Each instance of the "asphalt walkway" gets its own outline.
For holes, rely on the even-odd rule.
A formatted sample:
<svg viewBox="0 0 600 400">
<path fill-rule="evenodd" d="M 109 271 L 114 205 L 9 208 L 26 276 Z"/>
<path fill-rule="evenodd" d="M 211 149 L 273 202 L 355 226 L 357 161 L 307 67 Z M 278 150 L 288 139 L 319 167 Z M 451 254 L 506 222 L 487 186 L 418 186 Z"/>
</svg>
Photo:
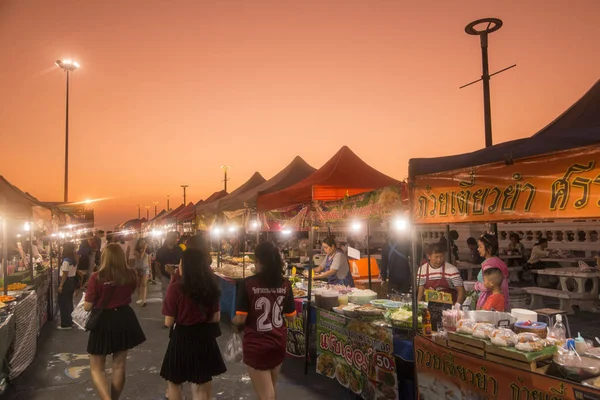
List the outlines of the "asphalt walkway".
<svg viewBox="0 0 600 400">
<path fill-rule="evenodd" d="M 42 330 L 38 343 L 37 355 L 32 365 L 12 383 L 3 399 L 12 400 L 55 400 L 98 399 L 90 377 L 88 356 L 86 350 L 88 334 L 80 330 L 61 331 L 56 329 L 57 320 L 46 324 Z M 126 388 L 120 399 L 153 400 L 164 399 L 166 383 L 159 375 L 161 365 L 168 341 L 168 331 L 163 326 L 159 285 L 149 285 L 149 304 L 144 308 L 133 306 L 136 312 L 147 337 L 147 341 L 130 352 L 128 356 Z M 287 359 L 284 364 L 280 381 L 277 388 L 278 398 L 285 399 L 356 399 L 350 393 L 335 381 L 316 374 L 312 367 L 308 376 L 304 375 L 304 359 Z M 215 378 L 213 385 L 213 398 L 217 400 L 243 400 L 256 398 L 253 391 L 245 366 L 241 364 L 228 364 L 228 373 Z M 223 334 L 218 340 L 223 351 L 231 331 L 229 323 L 221 322 Z M 186 398 L 192 400 L 188 384 Z"/>
</svg>

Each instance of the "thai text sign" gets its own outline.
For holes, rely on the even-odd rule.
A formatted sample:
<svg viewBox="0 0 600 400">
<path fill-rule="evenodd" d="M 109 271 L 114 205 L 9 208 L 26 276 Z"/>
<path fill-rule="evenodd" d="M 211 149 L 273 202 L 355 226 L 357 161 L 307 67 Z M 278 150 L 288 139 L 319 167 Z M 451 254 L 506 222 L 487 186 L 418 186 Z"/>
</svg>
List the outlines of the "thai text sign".
<svg viewBox="0 0 600 400">
<path fill-rule="evenodd" d="M 388 399 L 392 400 L 398 398 L 395 358 L 393 354 L 393 337 L 391 328 L 382 327 L 317 308 L 317 373 L 324 375 L 332 379 L 337 379 L 340 384 L 366 399 Z"/>
<path fill-rule="evenodd" d="M 600 399 L 600 391 L 529 371 L 517 369 L 476 357 L 436 344 L 418 335 L 415 339 L 415 363 L 419 395 L 420 400 L 455 399 L 486 399 L 519 400 L 537 399 L 552 400 L 585 400 Z"/>
<path fill-rule="evenodd" d="M 412 197 L 412 210 L 415 223 L 450 223 L 479 221 L 483 222 L 532 219 L 581 218 L 600 217 L 600 147 L 588 148 L 515 161 L 511 166 L 500 163 L 415 177 L 413 182 Z"/>
</svg>

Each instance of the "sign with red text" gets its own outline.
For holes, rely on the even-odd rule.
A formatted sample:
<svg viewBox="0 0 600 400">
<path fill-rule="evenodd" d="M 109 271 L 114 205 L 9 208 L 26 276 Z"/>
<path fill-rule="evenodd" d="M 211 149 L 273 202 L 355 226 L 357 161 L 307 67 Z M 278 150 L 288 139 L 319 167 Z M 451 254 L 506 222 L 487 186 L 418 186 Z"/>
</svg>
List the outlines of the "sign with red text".
<svg viewBox="0 0 600 400">
<path fill-rule="evenodd" d="M 398 400 L 397 381 L 395 359 L 393 352 L 393 337 L 391 328 L 382 327 L 317 308 L 317 373 L 336 380 L 342 385 L 367 400 L 378 399 Z"/>
<path fill-rule="evenodd" d="M 454 349 L 450 349 L 435 343 L 421 336 L 417 336 L 414 341 L 415 363 L 419 396 L 419 400 L 456 399 L 467 399 L 530 400 L 536 399 L 553 400 L 600 400 L 600 390 L 598 390 L 529 371 L 514 368 L 469 355 Z"/>
</svg>

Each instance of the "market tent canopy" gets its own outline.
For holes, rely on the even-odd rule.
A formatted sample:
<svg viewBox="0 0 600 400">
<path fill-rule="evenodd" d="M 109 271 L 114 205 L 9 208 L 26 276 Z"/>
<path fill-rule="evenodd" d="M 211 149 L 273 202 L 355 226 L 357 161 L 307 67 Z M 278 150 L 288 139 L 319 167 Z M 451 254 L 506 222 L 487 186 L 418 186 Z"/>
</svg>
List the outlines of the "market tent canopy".
<svg viewBox="0 0 600 400">
<path fill-rule="evenodd" d="M 246 182 L 229 194 L 217 200 L 213 201 L 209 203 L 207 202 L 202 205 L 198 207 L 198 211 L 205 215 L 213 215 L 218 213 L 223 205 L 230 204 L 236 200 L 237 196 L 241 195 L 250 190 L 258 186 L 266 181 L 264 177 L 259 173 L 255 172 Z"/>
<path fill-rule="evenodd" d="M 31 195 L 22 191 L 7 181 L 4 177 L 0 175 L 0 217 L 17 218 L 31 218 L 33 214 L 32 209 L 35 207 L 42 207 L 41 203 Z"/>
<path fill-rule="evenodd" d="M 389 186 L 399 185 L 400 182 L 376 170 L 367 164 L 346 146 L 343 146 L 330 160 L 314 173 L 291 187 L 278 191 L 259 196 L 257 202 L 258 211 L 266 211 L 280 209 L 300 204 L 308 203 L 314 200 L 321 201 L 332 201 Z"/>
<path fill-rule="evenodd" d="M 287 165 L 284 169 L 270 179 L 255 187 L 243 193 L 228 201 L 224 199 L 220 204 L 221 211 L 233 211 L 248 207 L 254 207 L 259 196 L 270 193 L 279 191 L 289 187 L 301 181 L 309 176 L 317 170 L 297 155 L 291 163 Z"/>
<path fill-rule="evenodd" d="M 188 221 L 194 219 L 196 214 L 196 207 L 194 203 L 190 202 L 188 205 L 175 215 L 171 216 L 175 218 L 176 218 L 177 221 Z"/>
<path fill-rule="evenodd" d="M 499 144 L 474 152 L 445 157 L 429 158 L 417 158 L 409 160 L 409 173 L 411 177 L 499 162 L 506 162 L 510 164 L 513 160 L 560 151 L 573 149 L 600 143 L 600 79 L 598 82 L 574 104 L 561 115 L 533 136 L 529 138 L 515 140 Z"/>
<path fill-rule="evenodd" d="M 152 223 L 163 216 L 167 211 L 164 209 L 162 210 L 153 218 L 148 222 L 150 222 Z"/>
</svg>

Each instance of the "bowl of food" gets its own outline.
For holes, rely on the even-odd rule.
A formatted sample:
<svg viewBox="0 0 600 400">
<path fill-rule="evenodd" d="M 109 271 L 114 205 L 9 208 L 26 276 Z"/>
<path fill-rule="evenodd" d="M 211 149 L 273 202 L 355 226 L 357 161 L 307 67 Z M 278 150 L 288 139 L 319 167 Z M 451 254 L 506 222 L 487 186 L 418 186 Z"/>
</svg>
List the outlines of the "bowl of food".
<svg viewBox="0 0 600 400">
<path fill-rule="evenodd" d="M 383 299 L 375 299 L 377 300 L 372 300 L 371 299 L 370 304 L 377 308 L 384 309 L 385 309 L 385 305 L 391 302 L 391 300 Z"/>
<path fill-rule="evenodd" d="M 383 318 L 384 310 L 378 308 L 371 305 L 365 305 L 360 307 L 359 307 L 354 310 L 356 315 L 361 319 L 366 321 L 370 321 Z"/>
<path fill-rule="evenodd" d="M 559 372 L 565 379 L 574 381 L 579 383 L 585 380 L 600 376 L 600 360 L 594 358 L 583 356 L 579 356 L 573 353 L 562 354 L 558 353 L 553 356 L 553 362 Z"/>
<path fill-rule="evenodd" d="M 405 303 L 398 301 L 389 300 L 387 303 L 383 304 L 383 307 L 386 309 L 398 309 L 402 307 Z"/>
<path fill-rule="evenodd" d="M 514 332 L 518 334 L 525 332 L 529 332 L 537 334 L 541 339 L 545 339 L 547 336 L 547 324 L 542 322 L 523 321 L 525 322 L 516 322 L 514 325 Z"/>
</svg>

